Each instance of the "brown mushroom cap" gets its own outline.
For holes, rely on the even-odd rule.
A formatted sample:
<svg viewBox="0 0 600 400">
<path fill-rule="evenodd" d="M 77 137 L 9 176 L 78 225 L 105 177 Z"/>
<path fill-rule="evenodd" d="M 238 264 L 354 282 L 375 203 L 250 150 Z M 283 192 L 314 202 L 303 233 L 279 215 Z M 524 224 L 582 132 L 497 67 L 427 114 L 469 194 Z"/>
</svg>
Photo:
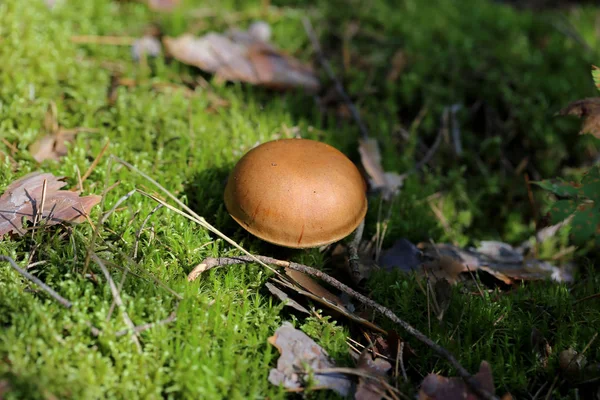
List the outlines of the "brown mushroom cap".
<svg viewBox="0 0 600 400">
<path fill-rule="evenodd" d="M 224 196 L 227 209 L 231 216 L 244 228 L 254 235 L 268 242 L 287 247 L 296 248 L 316 247 L 337 241 L 347 236 L 357 228 L 367 212 L 366 184 L 356 166 L 342 153 L 330 145 L 308 139 L 282 139 L 265 143 L 251 150 L 240 159 L 229 177 Z"/>
</svg>

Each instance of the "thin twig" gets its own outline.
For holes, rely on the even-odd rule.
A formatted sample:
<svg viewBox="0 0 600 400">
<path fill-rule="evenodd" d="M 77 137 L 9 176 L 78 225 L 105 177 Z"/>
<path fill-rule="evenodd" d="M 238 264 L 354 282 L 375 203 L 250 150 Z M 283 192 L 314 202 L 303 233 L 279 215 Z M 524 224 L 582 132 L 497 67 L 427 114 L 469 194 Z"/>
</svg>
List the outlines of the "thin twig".
<svg viewBox="0 0 600 400">
<path fill-rule="evenodd" d="M 91 259 L 91 255 L 95 250 L 96 242 L 99 236 L 99 232 L 101 228 L 102 224 L 100 223 L 102 216 L 100 215 L 97 223 L 94 225 L 88 215 L 86 217 L 93 229 L 91 241 L 87 248 L 85 260 L 84 259 L 83 276 L 87 273 L 89 265 Z M 109 186 L 109 180 L 111 176 L 112 168 L 112 158 L 109 158 L 107 165 L 107 169 L 105 177 L 104 189 L 101 196 L 101 200 L 99 206 L 100 209 L 103 210 L 106 199 L 106 195 L 113 186 Z M 100 154 L 102 154 L 108 145 L 109 141 L 107 143 L 104 147 Z M 91 167 L 87 171 L 91 173 Z M 94 162 L 100 158 L 96 156 L 96 160 Z M 114 186 L 119 182 L 117 181 Z M 80 181 L 83 182 L 83 179 Z"/>
<path fill-rule="evenodd" d="M 332 367 L 330 368 L 315 369 L 310 372 L 317 374 L 344 374 L 358 376 L 360 377 L 377 381 L 387 390 L 389 394 L 393 396 L 395 394 L 402 396 L 404 399 L 409 397 L 405 395 L 396 388 L 390 385 L 383 376 L 371 374 L 366 371 L 362 369 L 356 368 Z M 387 398 L 387 396 L 382 396 L 383 399 Z"/>
<path fill-rule="evenodd" d="M 464 264 L 471 276 L 481 296 L 481 298 L 485 300 L 486 298 L 484 292 L 479 284 L 477 277 L 475 275 L 468 264 L 469 263 L 466 263 Z"/>
<path fill-rule="evenodd" d="M 135 241 L 133 254 L 132 258 L 135 259 L 137 258 L 137 255 L 139 243 L 140 238 L 145 226 L 154 213 L 164 206 L 162 204 L 158 204 L 145 218 L 142 223 L 140 227 L 136 233 L 136 237 Z"/>
<path fill-rule="evenodd" d="M 361 351 L 356 347 L 360 347 L 362 351 L 363 350 L 367 347 L 365 346 L 359 342 L 347 336 L 347 344 L 354 349 L 357 353 L 361 353 Z M 375 357 L 382 358 L 389 361 L 393 361 L 391 358 L 380 353 L 379 353 L 374 349 L 373 348 L 374 355 Z M 354 344 L 355 346 L 351 345 Z"/>
<path fill-rule="evenodd" d="M 71 42 L 81 44 L 100 44 L 109 45 L 126 46 L 130 46 L 138 39 L 134 37 L 108 36 L 102 36 L 82 35 L 77 36 L 71 36 Z"/>
<path fill-rule="evenodd" d="M 438 134 L 433 144 L 423 158 L 410 170 L 400 175 L 400 178 L 403 179 L 407 178 L 408 176 L 421 170 L 433 157 L 437 151 L 442 139 L 445 130 L 443 122 L 442 126 L 438 132 Z M 442 116 L 442 120 L 447 119 L 447 117 Z M 447 110 L 444 114 L 447 115 Z"/>
<path fill-rule="evenodd" d="M 125 266 L 114 265 L 115 268 L 119 268 L 128 273 L 140 278 L 150 280 L 167 291 L 180 301 L 184 298 L 172 289 L 159 279 L 154 276 L 144 269 L 141 268 L 138 262 L 125 253 L 120 246 L 116 246 L 110 242 L 100 238 L 103 244 L 109 249 L 123 258 L 129 263 L 139 268 L 140 272 L 141 273 L 137 273 L 130 268 Z"/>
<path fill-rule="evenodd" d="M 548 381 L 546 381 L 538 390 L 534 395 L 531 400 L 537 400 L 542 391 L 546 386 L 548 383 Z"/>
<path fill-rule="evenodd" d="M 0 138 L 0 141 L 4 144 L 11 150 L 11 154 L 13 155 L 19 152 L 19 149 L 13 144 L 4 138 Z"/>
<path fill-rule="evenodd" d="M 135 326 L 132 321 L 128 315 L 118 290 L 108 270 L 100 258 L 94 253 L 92 253 L 91 256 L 95 263 L 99 266 L 103 273 L 108 283 L 113 296 L 115 301 L 117 305 L 120 309 L 124 320 L 129 329 L 132 335 L 131 337 L 133 342 L 135 343 L 140 353 L 142 352 L 142 348 L 139 339 L 135 330 Z"/>
<path fill-rule="evenodd" d="M 403 377 L 406 382 L 408 381 L 407 373 L 405 367 L 403 357 L 403 353 L 405 344 L 403 340 L 399 344 L 399 355 L 398 359 Z"/>
<path fill-rule="evenodd" d="M 176 309 L 166 318 L 162 320 L 156 322 L 135 326 L 134 330 L 137 334 L 145 331 L 151 329 L 156 326 L 165 325 L 175 321 L 176 319 Z M 130 333 L 130 329 L 124 329 L 116 332 L 114 337 L 120 337 Z M 101 335 L 102 331 L 90 325 L 91 331 L 93 335 L 97 337 Z M 179 306 L 177 304 L 176 308 Z"/>
<path fill-rule="evenodd" d="M 149 176 L 132 165 L 121 159 L 115 156 L 113 156 L 117 161 L 139 174 L 153 184 L 185 210 L 186 212 L 180 210 L 167 203 L 163 200 L 157 197 L 144 192 L 138 189 L 139 192 L 153 199 L 171 210 L 214 233 L 233 246 L 237 249 L 241 251 L 257 263 L 273 272 L 280 277 L 282 277 L 280 273 L 254 256 L 238 244 L 215 227 L 207 222 L 204 217 L 202 217 L 196 213 L 170 192 Z"/>
<path fill-rule="evenodd" d="M 162 320 L 137 326 L 134 329 L 135 332 L 140 333 L 147 330 L 151 329 L 156 326 L 165 325 L 175 321 L 176 319 L 176 311 L 173 311 L 168 317 Z M 128 328 L 115 332 L 115 336 L 118 337 L 126 335 L 129 331 Z"/>
<path fill-rule="evenodd" d="M 113 207 L 102 216 L 100 220 L 100 224 L 104 224 L 106 221 L 110 216 L 121 204 L 132 196 L 138 190 L 134 189 L 129 192 L 123 196 L 115 203 Z"/>
<path fill-rule="evenodd" d="M 78 166 L 75 166 L 76 171 L 78 180 L 78 191 L 81 193 L 83 193 L 83 185 L 82 178 L 80 170 Z"/>
<path fill-rule="evenodd" d="M 448 361 L 457 371 L 473 392 L 485 399 L 497 399 L 497 397 L 485 390 L 448 350 L 439 345 L 408 323 L 397 316 L 389 309 L 338 281 L 329 275 L 321 271 L 311 267 L 293 262 L 285 261 L 263 256 L 255 256 L 251 257 L 243 256 L 235 257 L 208 258 L 203 261 L 204 270 L 219 266 L 253 262 L 258 258 L 261 262 L 287 268 L 313 276 L 320 279 L 341 291 L 356 299 L 365 305 L 374 309 L 401 327 L 418 340 L 426 345 Z M 190 275 L 194 274 L 193 270 Z"/>
<path fill-rule="evenodd" d="M 575 305 L 581 302 L 596 298 L 600 298 L 600 293 L 598 293 L 591 295 L 577 300 L 572 304 Z"/>
<path fill-rule="evenodd" d="M 560 376 L 561 375 L 556 375 L 549 389 L 545 398 L 543 399 L 548 400 L 550 400 L 552 396 L 552 393 Z"/>
<path fill-rule="evenodd" d="M 29 270 L 39 265 L 43 265 L 47 263 L 47 261 L 45 260 L 40 260 L 42 261 L 37 261 L 27 265 L 27 270 Z"/>
<path fill-rule="evenodd" d="M 47 179 L 44 179 L 42 189 L 42 197 L 40 207 L 36 216 L 37 223 L 38 222 L 43 218 L 43 213 L 45 205 L 47 193 Z"/>
<path fill-rule="evenodd" d="M 26 271 L 20 268 L 12 258 L 4 255 L 0 255 L 0 260 L 7 261 L 11 266 L 15 270 L 25 278 L 39 286 L 43 290 L 50 296 L 57 301 L 66 308 L 69 309 L 72 307 L 72 303 L 60 295 L 51 288 L 44 283 L 39 279 Z"/>
<path fill-rule="evenodd" d="M 315 32 L 309 19 L 305 17 L 303 21 L 304 28 L 310 40 L 318 58 L 319 62 L 335 85 L 336 90 L 346 105 L 359 128 L 363 139 L 367 139 L 369 137 L 367 129 L 360 116 L 359 112 L 345 90 L 342 84 L 335 74 L 331 66 L 325 57 Z"/>
<path fill-rule="evenodd" d="M 110 144 L 110 140 L 108 138 L 105 144 L 99 153 L 85 173 L 81 179 L 81 183 L 83 183 L 91 174 L 108 148 Z"/>
<path fill-rule="evenodd" d="M 358 253 L 358 249 L 363 235 L 364 230 L 365 220 L 363 219 L 355 231 L 353 239 L 348 248 L 349 262 L 351 273 L 352 273 L 354 282 L 358 283 L 360 280 L 360 258 Z"/>
<path fill-rule="evenodd" d="M 163 206 L 160 204 L 154 208 L 144 220 L 141 227 L 136 234 L 136 238 L 134 248 L 134 254 L 132 257 L 134 260 L 137 256 L 137 252 L 139 240 L 140 235 L 142 230 L 152 214 L 158 209 Z M 125 282 L 128 275 L 129 270 L 125 268 L 121 279 L 119 283 L 118 288 L 119 292 L 121 292 Z M 132 194 L 136 192 L 136 188 L 120 199 L 110 211 L 109 213 L 114 211 L 118 206 L 121 203 L 131 196 Z M 110 320 L 113 312 L 117 302 L 113 301 L 111 305 L 107 314 L 106 321 Z"/>
</svg>

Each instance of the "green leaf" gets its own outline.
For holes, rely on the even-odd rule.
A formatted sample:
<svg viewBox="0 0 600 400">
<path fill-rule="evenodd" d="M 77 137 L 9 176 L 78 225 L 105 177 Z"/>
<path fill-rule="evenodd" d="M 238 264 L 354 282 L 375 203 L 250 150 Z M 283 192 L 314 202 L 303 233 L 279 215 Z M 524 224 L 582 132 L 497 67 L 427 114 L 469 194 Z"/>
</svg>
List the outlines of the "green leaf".
<svg viewBox="0 0 600 400">
<path fill-rule="evenodd" d="M 586 184 L 591 183 L 600 182 L 600 165 L 596 165 L 592 167 L 585 173 L 585 174 L 582 180 L 582 184 Z"/>
<path fill-rule="evenodd" d="M 567 218 L 576 211 L 578 204 L 573 200 L 559 200 L 552 205 L 550 209 L 551 223 L 554 224 L 561 222 Z"/>
<path fill-rule="evenodd" d="M 589 198 L 598 204 L 600 204 L 600 166 L 594 166 L 586 173 L 582 180 L 582 193 Z"/>
<path fill-rule="evenodd" d="M 581 195 L 580 188 L 581 184 L 574 182 L 568 182 L 558 179 L 548 179 L 550 180 L 536 181 L 531 183 L 536 184 L 544 189 L 549 191 L 559 196 L 566 197 L 572 197 L 576 196 Z"/>
<path fill-rule="evenodd" d="M 580 244 L 584 242 L 600 232 L 600 207 L 597 206 L 593 207 L 580 207 L 575 213 L 571 224 L 572 226 L 571 230 L 574 242 Z"/>
<path fill-rule="evenodd" d="M 584 195 L 593 201 L 598 204 L 600 204 L 600 181 L 592 183 L 586 185 L 582 187 L 582 191 Z"/>
<path fill-rule="evenodd" d="M 600 68 L 597 67 L 593 65 L 592 68 L 592 76 L 595 84 L 598 90 L 600 90 Z"/>
</svg>

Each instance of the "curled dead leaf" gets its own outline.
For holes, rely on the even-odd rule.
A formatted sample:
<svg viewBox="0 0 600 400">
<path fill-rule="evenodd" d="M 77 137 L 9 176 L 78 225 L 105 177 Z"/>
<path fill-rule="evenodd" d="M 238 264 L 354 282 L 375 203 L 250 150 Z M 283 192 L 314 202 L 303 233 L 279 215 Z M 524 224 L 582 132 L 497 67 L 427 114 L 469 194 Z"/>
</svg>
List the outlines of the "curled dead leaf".
<svg viewBox="0 0 600 400">
<path fill-rule="evenodd" d="M 22 236 L 26 231 L 23 224 L 25 220 L 31 222 L 35 220 L 43 221 L 44 225 L 52 225 L 64 223 L 77 223 L 85 221 L 92 207 L 100 202 L 101 196 L 93 195 L 80 197 L 79 193 L 60 189 L 67 184 L 61 181 L 62 177 L 57 177 L 50 173 L 35 172 L 21 178 L 9 185 L 0 197 L 0 238 L 11 232 Z"/>
<path fill-rule="evenodd" d="M 533 258 L 526 258 L 510 245 L 500 242 L 484 242 L 483 246 L 477 249 L 469 248 L 464 249 L 448 244 L 438 244 L 424 243 L 418 244 L 425 256 L 431 260 L 423 266 L 431 266 L 430 271 L 437 272 L 442 276 L 446 277 L 452 284 L 462 272 L 482 270 L 507 284 L 511 284 L 515 280 L 541 280 L 548 279 L 557 282 L 571 282 L 573 277 L 570 271 L 564 268 L 559 268 L 545 261 Z M 434 268 L 437 262 L 442 268 L 438 272 Z M 443 271 L 451 273 L 447 276 L 443 275 Z"/>
<path fill-rule="evenodd" d="M 32 144 L 29 148 L 29 150 L 35 160 L 40 163 L 46 160 L 52 160 L 57 161 L 68 153 L 67 144 L 71 142 L 75 139 L 75 133 L 65 133 L 59 130 L 57 133 L 44 136 Z"/>
<path fill-rule="evenodd" d="M 370 179 L 371 189 L 375 191 L 381 191 L 384 199 L 389 200 L 399 191 L 403 184 L 403 179 L 401 175 L 393 172 L 385 172 L 381 164 L 381 156 L 377 140 L 370 138 L 359 140 L 359 151 L 362 164 Z"/>
<path fill-rule="evenodd" d="M 174 38 L 166 36 L 163 40 L 167 52 L 176 59 L 184 63 L 215 74 L 218 78 L 229 81 L 239 81 L 268 87 L 276 89 L 286 89 L 299 87 L 312 91 L 318 91 L 320 84 L 312 69 L 293 58 L 284 54 L 265 41 L 270 35 L 270 31 L 265 28 L 264 24 L 259 25 L 254 24 L 249 31 L 233 30 L 224 34 L 210 32 L 200 38 L 187 34 Z"/>
<path fill-rule="evenodd" d="M 559 364 L 561 369 L 565 374 L 566 377 L 570 378 L 577 377 L 581 373 L 582 369 L 586 366 L 587 362 L 586 358 L 583 354 L 579 354 L 577 351 L 572 348 L 570 348 L 560 352 L 559 357 Z"/>
<path fill-rule="evenodd" d="M 338 313 L 349 319 L 370 329 L 382 333 L 387 332 L 377 325 L 358 315 L 353 312 L 353 306 L 350 304 L 342 304 L 340 305 L 333 301 L 329 298 L 316 295 L 309 291 L 302 288 L 297 284 L 278 279 L 274 279 L 273 281 L 288 289 L 292 290 L 297 293 L 321 304 L 336 313 Z M 340 298 L 338 301 L 342 301 Z"/>
<path fill-rule="evenodd" d="M 336 367 L 327 352 L 303 332 L 294 328 L 289 322 L 284 322 L 268 340 L 268 342 L 277 348 L 280 353 L 276 368 L 271 369 L 269 375 L 269 382 L 275 385 L 283 385 L 287 390 L 298 391 L 303 389 L 310 372 Z M 316 372 L 312 375 L 313 389 L 332 389 L 342 396 L 346 396 L 350 392 L 351 382 L 345 375 L 338 373 L 322 373 Z"/>
<path fill-rule="evenodd" d="M 45 115 L 44 122 L 44 128 L 47 134 L 30 145 L 29 150 L 34 159 L 40 163 L 46 160 L 51 160 L 58 161 L 68 153 L 68 149 L 67 145 L 75 140 L 76 136 L 80 133 L 97 133 L 99 129 L 81 127 L 70 129 L 61 128 L 58 123 L 56 105 L 52 102 Z"/>
<path fill-rule="evenodd" d="M 360 376 L 355 395 L 355 400 L 378 400 L 384 397 L 387 391 L 387 386 L 383 383 L 388 381 L 387 374 L 392 367 L 392 365 L 387 361 L 380 357 L 373 359 L 369 350 L 365 349 L 360 356 L 356 368 L 357 370 L 366 372 L 370 377 Z"/>
<path fill-rule="evenodd" d="M 289 268 L 285 268 L 286 275 L 292 279 L 296 283 L 303 288 L 316 296 L 323 298 L 338 306 L 343 307 L 345 306 L 342 300 L 338 297 L 322 286 L 314 279 L 307 275 L 301 272 L 293 270 Z"/>
<path fill-rule="evenodd" d="M 433 373 L 426 376 L 421 385 L 418 397 L 419 400 L 476 400 L 479 398 L 476 394 L 472 393 L 462 378 L 457 377 L 447 378 Z M 495 390 L 491 367 L 486 361 L 482 361 L 478 373 L 474 375 L 474 379 L 478 382 L 482 389 L 490 393 L 494 394 Z"/>
<path fill-rule="evenodd" d="M 530 340 L 534 351 L 537 357 L 543 368 L 548 368 L 549 359 L 552 354 L 552 348 L 549 342 L 543 334 L 537 328 L 533 327 L 532 330 Z"/>
<path fill-rule="evenodd" d="M 146 57 L 156 57 L 160 55 L 162 51 L 162 45 L 160 41 L 154 36 L 146 35 L 136 40 L 133 44 L 131 48 L 131 53 L 134 60 L 137 61 Z"/>
<path fill-rule="evenodd" d="M 589 133 L 598 138 L 600 138 L 600 98 L 596 97 L 597 98 L 587 98 L 575 101 L 571 103 L 559 111 L 557 115 L 573 115 L 583 119 L 582 127 L 580 133 L 581 134 Z"/>
<path fill-rule="evenodd" d="M 303 313 L 310 314 L 310 312 L 304 307 L 294 300 L 290 298 L 287 294 L 272 284 L 267 282 L 265 285 L 270 292 L 284 303 L 284 305 L 291 307 Z"/>
</svg>

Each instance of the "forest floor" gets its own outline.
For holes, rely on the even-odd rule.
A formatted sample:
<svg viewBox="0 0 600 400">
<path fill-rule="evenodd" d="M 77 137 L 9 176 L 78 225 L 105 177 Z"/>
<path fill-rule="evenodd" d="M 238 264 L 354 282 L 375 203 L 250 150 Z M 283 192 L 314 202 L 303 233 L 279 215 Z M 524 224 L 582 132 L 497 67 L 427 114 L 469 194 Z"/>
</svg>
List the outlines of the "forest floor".
<svg viewBox="0 0 600 400">
<path fill-rule="evenodd" d="M 249 235 L 228 214 L 222 201 L 225 182 L 236 161 L 256 144 L 279 138 L 299 136 L 332 144 L 359 165 L 359 128 L 322 70 L 301 20 L 310 18 L 324 52 L 381 151 L 383 169 L 400 173 L 410 171 L 435 143 L 439 129 L 454 130 L 460 139 L 460 149 L 447 131 L 427 165 L 409 175 L 392 203 L 370 194 L 364 237 L 370 240 L 389 214 L 383 248 L 388 249 L 398 240 L 471 246 L 490 239 L 517 246 L 534 236 L 549 209 L 550 195 L 527 181 L 578 176 L 599 158 L 598 138 L 578 135 L 579 121 L 554 114 L 573 100 L 594 96 L 595 90 L 589 71 L 600 58 L 600 8 L 586 5 L 533 11 L 491 1 L 337 1 L 222 1 L 218 8 L 187 0 L 170 12 L 151 10 L 145 2 L 107 0 L 59 1 L 51 8 L 42 1 L 0 1 L 0 194 L 17 179 L 37 170 L 65 177 L 67 189 L 76 188 L 87 170 L 82 195 L 100 194 L 102 200 L 81 224 L 42 227 L 0 239 L 0 255 L 8 256 L 73 304 L 68 310 L 4 262 L 0 263 L 0 399 L 180 398 L 277 399 L 293 396 L 267 380 L 280 354 L 267 340 L 287 320 L 324 348 L 339 367 L 353 367 L 347 340 L 370 344 L 357 325 L 309 301 L 310 317 L 289 310 L 264 287 L 273 273 L 258 264 L 238 264 L 208 271 L 191 283 L 186 276 L 203 258 L 241 255 L 240 251 L 214 234 L 134 190 L 159 193 L 146 179 L 116 161 L 117 156 L 143 171 L 252 254 L 288 259 L 339 275 L 327 250 L 283 250 Z M 560 267 L 575 266 L 573 282 L 541 280 L 500 284 L 482 272 L 452 286 L 446 310 L 439 319 L 432 310 L 429 287 L 419 276 L 396 269 L 374 271 L 358 290 L 389 309 L 453 354 L 468 371 L 475 373 L 484 359 L 491 365 L 497 394 L 511 393 L 515 397 L 575 398 L 599 387 L 600 348 L 596 336 L 600 326 L 600 252 L 591 245 L 573 247 L 567 227 L 538 246 L 536 257 Z M 153 23 L 168 37 L 246 27 L 259 18 L 272 27 L 272 44 L 318 69 L 323 88 L 316 95 L 300 90 L 276 91 L 241 82 L 225 83 L 165 55 L 139 62 L 133 59 L 130 38 L 140 38 Z M 394 329 L 412 350 L 405 358 L 407 381 L 395 370 L 390 381 L 403 395 L 414 396 L 427 373 L 457 376 L 454 366 L 378 313 L 365 315 L 386 330 Z M 55 128 L 82 128 L 59 161 L 35 161 L 30 146 Z M 583 352 L 595 372 L 571 380 L 559 366 L 559 354 L 568 348 Z M 176 319 L 139 332 L 139 347 L 126 333 L 125 311 L 135 326 L 165 320 L 175 311 Z M 95 257 L 103 260 L 120 293 L 124 307 L 113 307 L 113 294 Z M 334 398 L 332 391 L 311 391 L 307 398 Z M 101 217 L 121 199 L 125 200 L 100 224 Z"/>
</svg>

